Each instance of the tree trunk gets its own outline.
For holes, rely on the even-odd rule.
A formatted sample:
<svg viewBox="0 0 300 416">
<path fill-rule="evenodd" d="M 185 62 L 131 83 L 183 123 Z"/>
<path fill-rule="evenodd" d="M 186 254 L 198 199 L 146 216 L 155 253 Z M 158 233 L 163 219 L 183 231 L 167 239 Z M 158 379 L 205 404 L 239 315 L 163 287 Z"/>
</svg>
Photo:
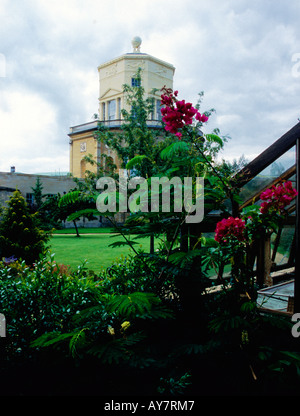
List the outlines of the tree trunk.
<svg viewBox="0 0 300 416">
<path fill-rule="evenodd" d="M 73 220 L 73 221 L 75 228 L 77 237 L 81 237 L 80 236 L 77 225 L 76 220 Z"/>
</svg>

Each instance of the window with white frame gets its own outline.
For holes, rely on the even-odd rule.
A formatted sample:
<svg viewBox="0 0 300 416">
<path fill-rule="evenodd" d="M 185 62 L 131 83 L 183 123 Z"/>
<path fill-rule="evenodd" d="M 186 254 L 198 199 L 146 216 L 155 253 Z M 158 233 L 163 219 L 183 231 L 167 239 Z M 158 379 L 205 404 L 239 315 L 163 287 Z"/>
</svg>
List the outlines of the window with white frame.
<svg viewBox="0 0 300 416">
<path fill-rule="evenodd" d="M 161 102 L 160 100 L 156 100 L 156 120 L 160 120 L 162 119 L 161 108 Z"/>
<path fill-rule="evenodd" d="M 115 120 L 116 118 L 116 100 L 112 100 L 108 102 L 108 120 Z"/>
<path fill-rule="evenodd" d="M 102 103 L 102 120 L 105 121 L 106 117 L 106 113 L 105 115 L 106 112 L 106 108 L 105 103 Z"/>
<path fill-rule="evenodd" d="M 121 110 L 121 99 L 119 96 L 118 101 L 118 118 L 120 121 L 121 117 L 121 113 L 122 115 Z"/>
</svg>

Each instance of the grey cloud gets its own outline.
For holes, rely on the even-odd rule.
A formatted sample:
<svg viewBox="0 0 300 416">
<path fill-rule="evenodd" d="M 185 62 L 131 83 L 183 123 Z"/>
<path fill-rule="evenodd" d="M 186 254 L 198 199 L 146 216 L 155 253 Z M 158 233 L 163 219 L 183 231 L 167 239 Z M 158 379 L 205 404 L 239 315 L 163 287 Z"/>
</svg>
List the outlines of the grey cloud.
<svg viewBox="0 0 300 416">
<path fill-rule="evenodd" d="M 97 68 L 99 64 L 129 51 L 131 37 L 139 34 L 143 39 L 142 50 L 170 62 L 176 67 L 175 86 L 181 97 L 195 102 L 199 91 L 205 91 L 203 108 L 215 107 L 217 111 L 207 128 L 220 127 L 222 133 L 231 135 L 232 139 L 226 147 L 227 155 L 260 152 L 296 123 L 299 110 L 300 79 L 292 76 L 292 55 L 300 51 L 299 43 L 300 33 L 298 18 L 300 9 L 299 0 L 258 1 L 230 0 L 223 2 L 217 1 L 180 1 L 172 0 L 144 2 L 115 0 L 99 2 L 92 0 L 66 2 L 47 2 L 34 1 L 21 3 L 16 1 L 6 2 L 6 13 L 1 18 L 0 37 L 0 51 L 7 59 L 7 79 L 0 78 L 0 87 L 6 92 L 22 90 L 38 95 L 52 107 L 54 115 L 51 134 L 40 131 L 41 144 L 50 139 L 53 146 L 53 154 L 58 151 L 65 152 L 68 147 L 67 133 L 70 125 L 88 121 L 97 109 L 98 87 Z M 7 110 L 0 96 L 0 113 Z"/>
</svg>

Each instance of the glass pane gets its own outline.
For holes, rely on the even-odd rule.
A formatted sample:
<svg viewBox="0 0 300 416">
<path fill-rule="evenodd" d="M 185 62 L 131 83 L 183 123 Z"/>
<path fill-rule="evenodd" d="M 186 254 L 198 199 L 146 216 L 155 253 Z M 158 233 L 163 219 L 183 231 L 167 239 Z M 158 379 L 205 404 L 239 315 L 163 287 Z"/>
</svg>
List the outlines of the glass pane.
<svg viewBox="0 0 300 416">
<path fill-rule="evenodd" d="M 240 197 L 242 203 L 252 198 L 261 190 L 272 184 L 272 182 L 283 174 L 295 164 L 295 146 L 280 157 L 261 172 L 241 188 Z"/>
<path fill-rule="evenodd" d="M 293 242 L 295 231 L 295 227 L 292 225 L 288 225 L 283 228 L 281 233 L 280 236 L 275 258 L 274 260 L 277 266 L 280 266 L 285 264 L 288 263 Z M 272 248 L 274 248 L 276 239 L 276 235 L 274 234 L 273 233 L 271 244 L 272 244 Z"/>
<path fill-rule="evenodd" d="M 114 120 L 116 117 L 116 100 L 112 100 L 108 102 L 108 119 L 110 120 Z"/>
</svg>

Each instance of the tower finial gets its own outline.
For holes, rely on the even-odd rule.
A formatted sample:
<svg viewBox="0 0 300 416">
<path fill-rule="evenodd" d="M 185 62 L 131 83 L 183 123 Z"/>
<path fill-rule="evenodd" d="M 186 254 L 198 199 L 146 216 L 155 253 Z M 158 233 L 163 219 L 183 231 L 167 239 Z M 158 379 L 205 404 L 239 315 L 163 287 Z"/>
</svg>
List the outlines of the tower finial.
<svg viewBox="0 0 300 416">
<path fill-rule="evenodd" d="M 139 36 L 135 36 L 132 40 L 131 42 L 133 47 L 133 51 L 134 53 L 139 52 L 140 52 L 140 46 L 142 42 L 142 40 Z"/>
</svg>

